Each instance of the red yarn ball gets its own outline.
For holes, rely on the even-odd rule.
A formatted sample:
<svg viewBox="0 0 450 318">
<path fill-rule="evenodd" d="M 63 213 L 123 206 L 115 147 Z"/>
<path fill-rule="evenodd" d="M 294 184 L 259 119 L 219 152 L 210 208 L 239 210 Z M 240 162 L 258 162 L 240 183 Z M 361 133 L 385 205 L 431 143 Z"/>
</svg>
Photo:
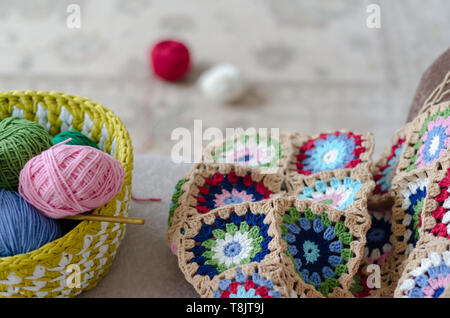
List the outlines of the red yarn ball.
<svg viewBox="0 0 450 318">
<path fill-rule="evenodd" d="M 158 43 L 151 49 L 151 61 L 154 73 L 161 78 L 168 81 L 176 81 L 183 77 L 188 72 L 190 65 L 190 56 L 188 48 L 181 42 L 170 40 L 166 40 Z"/>
</svg>

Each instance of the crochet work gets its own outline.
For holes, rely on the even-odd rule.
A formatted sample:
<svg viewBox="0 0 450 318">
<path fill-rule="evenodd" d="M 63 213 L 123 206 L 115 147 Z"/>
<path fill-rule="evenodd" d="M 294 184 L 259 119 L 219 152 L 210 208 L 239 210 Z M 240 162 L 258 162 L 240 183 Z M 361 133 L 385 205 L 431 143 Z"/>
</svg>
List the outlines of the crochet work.
<svg viewBox="0 0 450 318">
<path fill-rule="evenodd" d="M 281 292 L 275 289 L 272 280 L 263 278 L 256 270 L 251 276 L 244 275 L 241 269 L 237 267 L 235 276 L 231 279 L 223 279 L 219 281 L 219 289 L 214 292 L 214 298 L 280 298 Z"/>
<path fill-rule="evenodd" d="M 343 180 L 340 180 L 336 178 L 332 178 L 329 182 L 320 181 L 316 181 L 314 187 L 304 187 L 298 197 L 305 199 L 309 199 L 313 201 L 328 205 L 339 210 L 344 210 L 355 201 L 356 195 L 360 190 L 362 186 L 362 182 L 359 180 L 354 180 L 348 177 Z"/>
<path fill-rule="evenodd" d="M 196 165 L 175 187 L 170 208 L 168 240 L 173 252 L 178 256 L 180 267 L 187 279 L 203 297 L 209 297 L 300 297 L 351 297 L 350 285 L 362 259 L 370 217 L 367 211 L 367 197 L 375 187 L 369 168 L 373 145 L 370 135 L 355 134 L 351 132 L 335 132 L 304 140 L 305 145 L 302 149 L 306 157 L 302 161 L 311 172 L 290 177 L 286 163 L 298 158 L 295 144 L 308 136 L 282 133 L 279 141 L 257 135 L 236 137 L 208 147 L 204 154 L 204 162 Z M 273 166 L 273 154 L 281 158 L 275 170 L 263 173 L 262 166 Z M 314 167 L 322 159 L 321 168 Z"/>
<path fill-rule="evenodd" d="M 351 291 L 355 297 L 361 298 L 364 297 L 373 296 L 373 292 L 377 292 L 378 295 L 384 294 L 384 290 L 386 286 L 381 285 L 379 291 L 375 287 L 370 288 L 367 283 L 368 276 L 362 270 L 368 266 L 366 265 L 375 264 L 381 267 L 389 260 L 392 255 L 393 250 L 392 239 L 392 212 L 390 208 L 379 208 L 375 210 L 369 209 L 369 213 L 371 216 L 371 226 L 366 235 L 366 245 L 364 249 L 364 258 L 357 273 L 354 277 L 351 287 Z"/>
<path fill-rule="evenodd" d="M 260 133 L 236 135 L 221 141 L 212 143 L 207 146 L 203 153 L 203 162 L 208 165 L 212 165 L 231 164 L 237 167 L 250 167 L 254 171 L 266 173 L 280 173 L 287 169 L 288 160 L 291 152 L 290 141 L 290 134 L 282 132 L 274 136 Z"/>
<path fill-rule="evenodd" d="M 450 168 L 448 168 L 446 172 L 445 177 L 437 182 L 440 190 L 438 194 L 432 197 L 432 198 L 437 206 L 431 213 L 432 220 L 434 224 L 431 228 L 430 233 L 438 237 L 443 237 L 450 240 L 450 197 L 449 189 L 450 183 Z"/>
<path fill-rule="evenodd" d="M 235 139 L 229 140 L 214 149 L 213 159 L 214 163 L 226 163 L 244 166 L 261 167 L 276 167 L 279 165 L 279 161 L 283 156 L 281 144 L 278 140 L 269 137 L 265 138 L 258 134 L 253 136 L 245 135 L 241 135 Z"/>
<path fill-rule="evenodd" d="M 410 277 L 400 285 L 400 289 L 406 297 L 413 298 L 438 298 L 444 291 L 450 282 L 450 252 L 448 251 L 441 255 L 437 253 L 431 253 L 430 257 L 422 259 L 421 265 L 409 273 Z"/>
<path fill-rule="evenodd" d="M 399 297 L 438 297 L 444 295 L 449 282 L 449 265 L 446 258 L 450 250 L 450 164 L 449 143 L 450 103 L 446 102 L 429 108 L 409 124 L 396 133 L 372 170 L 370 157 L 374 148 L 371 135 L 340 131 L 310 136 L 299 133 L 283 133 L 279 141 L 265 136 L 234 137 L 208 148 L 202 163 L 195 165 L 191 172 L 177 184 L 169 213 L 169 242 L 178 257 L 180 266 L 187 279 L 203 297 L 344 297 L 391 296 L 393 292 Z M 381 266 L 381 288 L 375 288 L 369 280 L 369 265 Z M 269 173 L 263 173 L 262 166 L 274 166 L 273 153 L 280 158 L 277 167 Z"/>
<path fill-rule="evenodd" d="M 378 166 L 378 171 L 374 175 L 374 179 L 376 183 L 374 194 L 386 194 L 391 189 L 392 181 L 396 173 L 396 171 L 400 158 L 401 154 L 403 153 L 404 147 L 405 138 L 399 138 L 395 144 L 391 147 L 391 151 L 389 155 L 386 159 L 386 163 L 384 165 Z"/>
<path fill-rule="evenodd" d="M 213 209 L 225 206 L 231 204 L 237 204 L 245 202 L 254 202 L 269 198 L 272 193 L 264 184 L 262 181 L 257 182 L 253 180 L 250 174 L 246 174 L 245 176 L 238 176 L 233 172 L 226 174 L 222 174 L 217 171 L 214 175 L 205 179 L 205 184 L 198 187 L 199 193 L 196 199 L 197 201 L 196 210 L 201 213 L 206 213 Z"/>
<path fill-rule="evenodd" d="M 175 189 L 173 195 L 171 199 L 169 213 L 168 222 L 169 228 L 172 224 L 172 220 L 175 210 L 180 206 L 179 201 L 180 196 L 184 193 L 181 188 L 186 182 L 188 180 L 184 179 L 180 179 L 182 180 L 179 180 L 175 187 Z"/>
<path fill-rule="evenodd" d="M 450 143 L 450 109 L 447 109 L 442 112 L 438 112 L 431 116 L 426 118 L 422 129 L 420 130 L 418 135 L 420 139 L 414 144 L 414 148 L 418 150 L 415 155 L 410 159 L 410 164 L 406 170 L 409 171 L 429 165 L 441 156 L 446 153 Z"/>
<path fill-rule="evenodd" d="M 446 200 L 448 196 L 448 180 L 449 156 L 448 151 L 449 143 L 450 103 L 446 102 L 429 108 L 411 122 L 407 130 L 405 148 L 400 157 L 398 168 L 399 173 L 393 178 L 393 191 L 395 195 L 395 202 L 393 210 L 393 254 L 388 263 L 383 268 L 385 274 L 384 281 L 389 281 L 392 289 L 396 286 L 399 277 L 407 275 L 408 267 L 424 245 L 430 244 L 439 248 L 443 247 L 449 236 L 448 226 L 450 215 L 446 216 L 448 204 Z M 429 288 L 425 285 L 424 276 L 418 279 L 421 285 L 414 286 L 408 282 L 410 288 L 407 294 L 417 298 L 422 294 L 430 296 Z M 425 288 L 429 292 L 419 291 L 420 288 Z M 397 292 L 397 297 L 401 295 Z"/>
<path fill-rule="evenodd" d="M 404 152 L 399 163 L 399 172 L 410 172 L 422 169 L 427 167 L 438 160 L 447 153 L 450 145 L 450 110 L 449 103 L 446 102 L 429 108 L 410 123 L 407 133 Z"/>
<path fill-rule="evenodd" d="M 338 278 L 343 274 L 347 272 L 347 262 L 353 255 L 350 245 L 353 239 L 352 235 L 342 221 L 335 222 L 331 222 L 326 212 L 320 216 L 313 214 L 309 208 L 300 213 L 296 208 L 291 208 L 289 213 L 284 214 L 282 229 L 283 238 L 287 243 L 288 247 L 286 253 L 293 261 L 296 271 L 305 282 L 313 285 L 325 296 L 337 286 L 339 285 Z"/>
<path fill-rule="evenodd" d="M 423 244 L 415 249 L 409 257 L 395 292 L 395 297 L 420 298 L 439 298 L 450 284 L 450 242 L 442 238 L 431 238 L 422 242 Z"/>
<path fill-rule="evenodd" d="M 266 255 L 270 253 L 268 246 L 272 239 L 268 232 L 269 225 L 263 223 L 265 216 L 264 214 L 256 215 L 248 210 L 244 216 L 240 216 L 235 213 L 230 213 L 227 218 L 215 217 L 213 225 L 205 224 L 202 225 L 199 233 L 194 237 L 195 245 L 190 251 L 194 254 L 189 263 L 198 263 L 197 275 L 207 275 L 212 279 L 215 275 L 235 266 L 245 264 L 252 262 L 260 262 Z"/>
</svg>

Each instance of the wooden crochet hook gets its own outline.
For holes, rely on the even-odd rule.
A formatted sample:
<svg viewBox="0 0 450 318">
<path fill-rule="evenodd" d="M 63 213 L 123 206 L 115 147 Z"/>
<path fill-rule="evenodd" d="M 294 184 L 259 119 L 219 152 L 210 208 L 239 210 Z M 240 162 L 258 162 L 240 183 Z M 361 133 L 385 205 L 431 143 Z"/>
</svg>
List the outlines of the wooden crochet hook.
<svg viewBox="0 0 450 318">
<path fill-rule="evenodd" d="M 79 215 L 68 216 L 64 218 L 66 219 L 82 221 L 86 220 L 90 221 L 109 222 L 119 223 L 126 224 L 141 225 L 145 224 L 145 219 L 139 218 L 124 217 L 114 216 L 94 215 L 90 214 L 77 214 Z"/>
</svg>

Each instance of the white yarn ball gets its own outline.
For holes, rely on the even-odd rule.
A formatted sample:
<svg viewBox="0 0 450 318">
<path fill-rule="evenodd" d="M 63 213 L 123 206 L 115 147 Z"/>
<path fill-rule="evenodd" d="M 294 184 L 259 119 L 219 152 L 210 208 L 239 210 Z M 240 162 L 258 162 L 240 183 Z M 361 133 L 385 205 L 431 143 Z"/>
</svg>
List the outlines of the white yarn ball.
<svg viewBox="0 0 450 318">
<path fill-rule="evenodd" d="M 242 97 L 246 89 L 246 83 L 241 73 L 238 68 L 231 64 L 218 64 L 203 73 L 199 79 L 198 84 L 204 95 L 209 99 L 214 101 L 227 103 L 236 101 Z"/>
</svg>

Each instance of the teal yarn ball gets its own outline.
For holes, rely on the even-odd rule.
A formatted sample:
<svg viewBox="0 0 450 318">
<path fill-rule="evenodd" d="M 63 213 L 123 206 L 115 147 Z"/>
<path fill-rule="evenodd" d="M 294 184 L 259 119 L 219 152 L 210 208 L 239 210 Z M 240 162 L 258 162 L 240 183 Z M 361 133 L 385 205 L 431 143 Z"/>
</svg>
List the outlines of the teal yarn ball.
<svg viewBox="0 0 450 318">
<path fill-rule="evenodd" d="M 92 140 L 80 132 L 76 131 L 65 131 L 53 137 L 53 142 L 55 145 L 64 141 L 70 138 L 73 139 L 65 144 L 71 145 L 73 145 L 90 146 L 99 149 L 98 145 Z"/>
<path fill-rule="evenodd" d="M 0 189 L 11 190 L 17 190 L 20 171 L 28 160 L 46 150 L 53 145 L 51 137 L 44 127 L 38 123 L 15 117 L 10 117 L 0 121 Z"/>
<path fill-rule="evenodd" d="M 61 236 L 61 231 L 58 224 L 55 220 L 47 218 L 41 214 L 31 205 L 26 202 L 17 192 L 0 190 L 0 257 L 10 256 L 27 253 L 37 249 Z"/>
</svg>

